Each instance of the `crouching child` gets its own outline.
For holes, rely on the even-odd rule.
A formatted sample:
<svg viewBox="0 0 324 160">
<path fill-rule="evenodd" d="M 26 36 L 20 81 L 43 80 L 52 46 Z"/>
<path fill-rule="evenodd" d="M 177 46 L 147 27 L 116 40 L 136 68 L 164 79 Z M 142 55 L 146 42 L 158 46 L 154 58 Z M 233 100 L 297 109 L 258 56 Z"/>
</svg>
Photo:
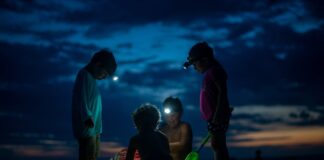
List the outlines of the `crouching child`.
<svg viewBox="0 0 324 160">
<path fill-rule="evenodd" d="M 161 119 L 161 115 L 157 107 L 151 104 L 146 103 L 142 105 L 134 111 L 132 117 L 135 125 L 138 131 L 138 133 L 131 137 L 129 141 L 128 149 L 127 153 L 126 160 L 133 160 L 137 149 L 142 160 L 172 160 L 172 157 L 170 155 L 170 150 L 168 140 L 164 134 L 157 130 L 157 127 Z"/>
</svg>

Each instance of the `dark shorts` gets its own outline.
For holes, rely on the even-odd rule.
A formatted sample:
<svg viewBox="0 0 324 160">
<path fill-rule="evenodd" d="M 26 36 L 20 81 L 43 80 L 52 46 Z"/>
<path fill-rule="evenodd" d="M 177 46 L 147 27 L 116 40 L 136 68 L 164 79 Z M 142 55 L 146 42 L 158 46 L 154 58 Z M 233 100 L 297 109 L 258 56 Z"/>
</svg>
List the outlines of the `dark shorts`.
<svg viewBox="0 0 324 160">
<path fill-rule="evenodd" d="M 78 139 L 79 147 L 79 160 L 97 160 L 95 159 L 99 156 L 100 144 L 100 135 L 95 136 L 82 138 L 80 138 Z"/>
</svg>

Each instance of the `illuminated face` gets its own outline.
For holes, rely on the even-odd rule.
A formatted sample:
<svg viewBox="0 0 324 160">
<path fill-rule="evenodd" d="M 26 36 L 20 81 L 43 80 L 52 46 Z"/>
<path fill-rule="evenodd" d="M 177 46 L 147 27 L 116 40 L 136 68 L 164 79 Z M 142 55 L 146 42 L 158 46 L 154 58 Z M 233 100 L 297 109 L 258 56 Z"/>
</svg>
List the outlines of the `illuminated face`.
<svg viewBox="0 0 324 160">
<path fill-rule="evenodd" d="M 172 128 L 176 127 L 180 122 L 181 114 L 182 113 L 177 112 L 173 112 L 171 108 L 167 107 L 165 109 L 164 107 L 165 119 L 167 124 Z"/>
</svg>

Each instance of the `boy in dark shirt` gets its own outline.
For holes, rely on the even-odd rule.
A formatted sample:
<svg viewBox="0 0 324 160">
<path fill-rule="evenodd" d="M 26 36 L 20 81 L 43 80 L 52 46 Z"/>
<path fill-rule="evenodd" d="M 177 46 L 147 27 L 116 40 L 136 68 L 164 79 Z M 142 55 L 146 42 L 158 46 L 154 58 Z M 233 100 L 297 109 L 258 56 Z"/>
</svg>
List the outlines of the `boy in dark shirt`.
<svg viewBox="0 0 324 160">
<path fill-rule="evenodd" d="M 161 117 L 159 111 L 156 106 L 147 103 L 140 106 L 133 114 L 133 120 L 138 131 L 138 133 L 132 137 L 129 142 L 126 160 L 133 160 L 137 149 L 139 153 L 142 160 L 172 160 L 172 157 L 170 155 L 170 150 L 167 137 L 161 132 L 156 130 Z"/>
</svg>

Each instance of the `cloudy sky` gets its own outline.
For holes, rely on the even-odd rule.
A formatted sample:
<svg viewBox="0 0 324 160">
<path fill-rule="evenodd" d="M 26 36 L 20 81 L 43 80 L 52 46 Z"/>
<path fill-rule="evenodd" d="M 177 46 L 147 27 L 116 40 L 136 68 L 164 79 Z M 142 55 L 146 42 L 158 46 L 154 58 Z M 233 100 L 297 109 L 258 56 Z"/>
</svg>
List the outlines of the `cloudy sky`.
<svg viewBox="0 0 324 160">
<path fill-rule="evenodd" d="M 124 0 L 70 1 L 48 0 L 2 0 L 0 4 L 0 69 L 2 76 L 0 76 L 0 127 L 0 157 L 7 159 L 75 159 L 77 155 L 77 144 L 72 135 L 71 122 L 71 93 L 76 74 L 80 68 L 87 64 L 93 53 L 103 48 L 107 48 L 113 51 L 118 63 L 117 73 L 120 77 L 119 81 L 105 80 L 98 83 L 103 97 L 103 112 L 102 157 L 110 157 L 127 145 L 130 136 L 136 133 L 131 118 L 131 112 L 142 103 L 149 102 L 160 107 L 164 98 L 171 95 L 180 97 L 185 107 L 183 119 L 192 125 L 194 136 L 195 147 L 206 134 L 206 126 L 199 113 L 199 92 L 202 76 L 192 70 L 183 71 L 181 67 L 191 46 L 199 41 L 207 41 L 213 46 L 216 56 L 226 69 L 229 75 L 228 83 L 230 103 L 235 108 L 228 134 L 228 142 L 231 156 L 238 158 L 254 157 L 255 149 L 261 149 L 263 157 L 307 156 L 311 155 L 319 157 L 324 147 L 324 99 L 323 95 L 324 41 L 324 3 L 319 0 L 293 0 L 289 1 L 269 0 L 252 0 L 248 1 L 226 0 L 148 0 L 132 1 Z M 202 154 L 204 160 L 211 156 L 211 149 L 207 147 Z"/>
</svg>

